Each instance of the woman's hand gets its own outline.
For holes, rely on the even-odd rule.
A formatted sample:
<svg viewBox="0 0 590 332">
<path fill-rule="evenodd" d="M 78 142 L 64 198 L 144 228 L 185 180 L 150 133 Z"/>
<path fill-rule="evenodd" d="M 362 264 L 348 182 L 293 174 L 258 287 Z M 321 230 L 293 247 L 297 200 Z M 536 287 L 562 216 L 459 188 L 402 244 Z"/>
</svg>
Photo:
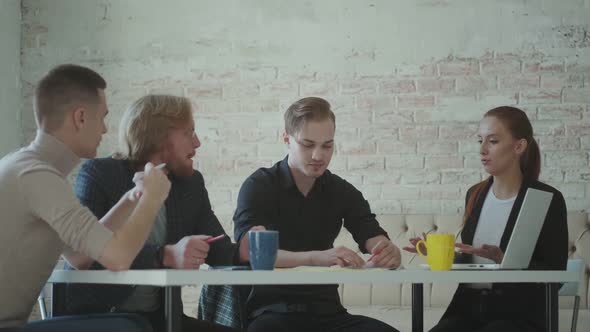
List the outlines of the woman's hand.
<svg viewBox="0 0 590 332">
<path fill-rule="evenodd" d="M 489 259 L 493 261 L 499 265 L 502 261 L 504 254 L 501 249 L 497 246 L 492 245 L 484 244 L 480 247 L 474 247 L 470 245 L 460 243 L 456 243 L 455 246 L 459 249 L 461 253 L 470 254 L 478 256 Z"/>
<path fill-rule="evenodd" d="M 411 253 L 417 253 L 416 244 L 421 240 L 425 240 L 426 238 L 426 233 L 422 233 L 422 237 L 418 237 L 410 238 L 409 241 L 412 246 L 408 246 L 401 248 L 404 250 Z M 422 243 L 420 245 L 421 252 L 427 255 L 427 250 L 426 246 Z"/>
</svg>

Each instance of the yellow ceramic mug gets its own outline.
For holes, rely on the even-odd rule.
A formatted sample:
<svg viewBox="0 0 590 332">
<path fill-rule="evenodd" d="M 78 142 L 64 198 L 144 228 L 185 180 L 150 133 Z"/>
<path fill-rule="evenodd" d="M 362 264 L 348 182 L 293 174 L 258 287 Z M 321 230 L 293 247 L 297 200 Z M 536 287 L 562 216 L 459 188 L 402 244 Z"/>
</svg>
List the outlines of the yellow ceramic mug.
<svg viewBox="0 0 590 332">
<path fill-rule="evenodd" d="M 454 259 L 454 251 L 455 237 L 451 234 L 428 234 L 425 241 L 421 240 L 416 244 L 416 248 L 419 254 L 424 258 L 426 258 L 428 264 L 431 270 L 435 271 L 450 270 Z M 421 252 L 420 247 L 421 242 L 424 244 L 427 250 L 427 255 Z"/>
</svg>

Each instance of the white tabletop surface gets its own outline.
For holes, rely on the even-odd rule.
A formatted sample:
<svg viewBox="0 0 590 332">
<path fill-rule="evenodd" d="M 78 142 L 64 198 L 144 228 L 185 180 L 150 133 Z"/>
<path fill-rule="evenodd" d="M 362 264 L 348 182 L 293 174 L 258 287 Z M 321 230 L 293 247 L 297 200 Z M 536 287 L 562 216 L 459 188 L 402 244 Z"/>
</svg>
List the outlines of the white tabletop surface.
<svg viewBox="0 0 590 332">
<path fill-rule="evenodd" d="M 213 270 L 133 270 L 120 272 L 102 271 L 84 271 L 54 270 L 48 282 L 57 282 L 111 284 L 124 284 L 166 286 L 177 286 L 207 284 L 211 285 L 270 284 L 327 284 L 350 283 L 421 283 L 442 282 L 463 283 L 498 282 L 502 283 L 511 282 L 519 283 L 526 282 L 571 282 L 580 280 L 580 273 L 576 271 L 446 271 L 438 272 L 419 269 L 392 270 L 374 269 L 359 270 L 309 267 L 302 267 L 293 269 L 281 269 L 273 271 L 235 271 Z"/>
</svg>

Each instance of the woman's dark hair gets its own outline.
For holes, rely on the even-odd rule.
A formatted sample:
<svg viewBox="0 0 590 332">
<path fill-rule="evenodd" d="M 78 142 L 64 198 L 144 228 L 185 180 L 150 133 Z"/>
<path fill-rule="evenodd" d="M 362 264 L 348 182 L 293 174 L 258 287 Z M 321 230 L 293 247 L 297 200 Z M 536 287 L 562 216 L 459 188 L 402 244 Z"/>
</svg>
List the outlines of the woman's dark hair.
<svg viewBox="0 0 590 332">
<path fill-rule="evenodd" d="M 520 158 L 520 169 L 525 179 L 530 180 L 538 180 L 540 172 L 541 162 L 540 150 L 536 141 L 533 136 L 533 128 L 525 112 L 518 108 L 507 106 L 502 106 L 490 110 L 485 113 L 484 117 L 493 117 L 500 121 L 509 131 L 513 138 L 518 139 L 525 139 L 528 146 Z M 472 193 L 469 198 L 466 205 L 464 217 L 464 224 L 467 218 L 471 214 L 479 196 L 482 190 L 491 179 L 488 178 L 475 186 Z"/>
</svg>

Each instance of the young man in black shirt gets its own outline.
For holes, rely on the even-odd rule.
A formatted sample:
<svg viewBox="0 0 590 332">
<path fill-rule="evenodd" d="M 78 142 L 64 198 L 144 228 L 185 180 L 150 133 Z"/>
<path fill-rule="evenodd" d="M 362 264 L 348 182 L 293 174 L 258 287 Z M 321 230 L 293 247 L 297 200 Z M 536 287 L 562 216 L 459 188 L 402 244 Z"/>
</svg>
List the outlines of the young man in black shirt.
<svg viewBox="0 0 590 332">
<path fill-rule="evenodd" d="M 240 240 L 253 226 L 262 225 L 268 229 L 279 231 L 279 251 L 276 267 L 291 267 L 303 265 L 328 266 L 335 265 L 355 267 L 361 267 L 366 263 L 355 251 L 345 247 L 333 248 L 333 243 L 343 225 L 350 231 L 362 252 L 376 254 L 372 261 L 375 267 L 396 268 L 400 263 L 400 251 L 389 239 L 386 233 L 379 225 L 362 194 L 348 182 L 327 170 L 334 150 L 335 116 L 326 100 L 319 98 L 312 97 L 301 99 L 290 106 L 285 114 L 285 132 L 282 139 L 289 149 L 287 157 L 270 168 L 260 168 L 242 184 L 234 217 L 236 241 Z M 248 321 L 248 331 L 398 331 L 388 325 L 372 318 L 348 314 L 340 301 L 336 285 L 322 285 L 282 286 L 254 286 L 247 303 Z"/>
</svg>

